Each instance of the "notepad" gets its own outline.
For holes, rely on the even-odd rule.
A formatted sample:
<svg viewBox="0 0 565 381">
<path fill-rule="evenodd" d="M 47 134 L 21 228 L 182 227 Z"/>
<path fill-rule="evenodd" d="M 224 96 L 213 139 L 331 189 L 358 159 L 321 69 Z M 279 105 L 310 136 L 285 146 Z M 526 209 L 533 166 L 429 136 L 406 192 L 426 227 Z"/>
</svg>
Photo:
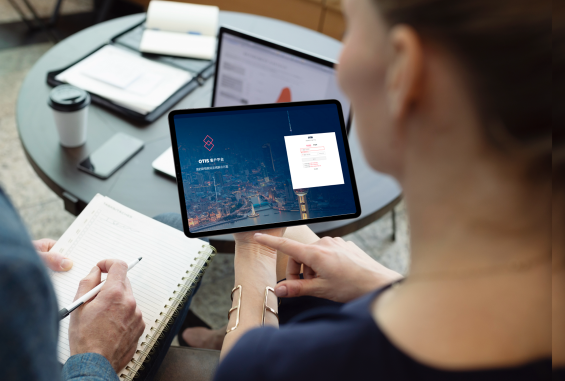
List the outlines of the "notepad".
<svg viewBox="0 0 565 381">
<path fill-rule="evenodd" d="M 139 48 L 141 52 L 211 60 L 214 56 L 216 45 L 216 35 L 218 24 L 219 8 L 215 6 L 210 6 L 169 1 L 151 1 L 148 8 L 146 25 Z"/>
<path fill-rule="evenodd" d="M 202 240 L 187 238 L 182 232 L 136 212 L 98 193 L 58 241 L 52 249 L 72 259 L 74 263 L 73 268 L 67 272 L 51 272 L 51 278 L 56 292 L 59 309 L 69 305 L 74 299 L 79 283 L 101 259 L 114 258 L 124 260 L 127 264 L 139 256 L 144 259 L 128 273 L 135 299 L 142 312 L 146 328 L 139 340 L 134 360 L 118 373 L 121 379 L 129 380 L 133 379 L 166 327 L 200 278 L 205 267 L 214 255 L 214 249 Z M 62 320 L 59 329 L 58 358 L 63 364 L 70 356 L 68 333 L 70 318 Z"/>
</svg>

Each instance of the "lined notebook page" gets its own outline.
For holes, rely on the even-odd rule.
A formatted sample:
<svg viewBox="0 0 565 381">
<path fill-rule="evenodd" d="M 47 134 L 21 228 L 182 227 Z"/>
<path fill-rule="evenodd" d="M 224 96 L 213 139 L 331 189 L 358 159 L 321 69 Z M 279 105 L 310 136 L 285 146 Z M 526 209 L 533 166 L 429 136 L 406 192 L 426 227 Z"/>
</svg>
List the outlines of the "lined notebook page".
<svg viewBox="0 0 565 381">
<path fill-rule="evenodd" d="M 101 259 L 114 258 L 123 260 L 127 263 L 139 257 L 144 257 L 128 274 L 136 301 L 142 312 L 146 327 L 138 344 L 138 348 L 152 327 L 170 298 L 176 296 L 172 293 L 177 289 L 187 271 L 199 268 L 190 264 L 196 265 L 199 253 L 207 243 L 201 240 L 188 238 L 181 232 L 134 211 L 104 196 L 97 194 L 51 250 L 69 257 L 74 261 L 74 267 L 68 272 L 52 272 L 51 277 L 56 292 L 59 308 L 63 308 L 73 301 L 79 283 Z M 60 322 L 59 332 L 58 355 L 59 361 L 63 363 L 70 357 L 68 337 L 69 317 Z"/>
</svg>

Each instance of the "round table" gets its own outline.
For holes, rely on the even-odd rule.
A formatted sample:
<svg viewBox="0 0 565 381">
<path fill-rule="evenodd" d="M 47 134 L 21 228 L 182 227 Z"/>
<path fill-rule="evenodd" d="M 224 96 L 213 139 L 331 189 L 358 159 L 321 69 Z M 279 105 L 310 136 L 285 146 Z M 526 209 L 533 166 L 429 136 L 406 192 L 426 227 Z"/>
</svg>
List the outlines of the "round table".
<svg viewBox="0 0 565 381">
<path fill-rule="evenodd" d="M 136 126 L 103 108 L 93 105 L 89 109 L 87 142 L 83 147 L 69 149 L 60 146 L 54 120 L 47 104 L 48 94 L 51 88 L 46 83 L 47 72 L 65 67 L 76 61 L 117 34 L 140 22 L 146 15 L 137 14 L 108 21 L 88 28 L 62 41 L 42 56 L 29 72 L 22 85 L 17 104 L 17 123 L 21 140 L 28 159 L 37 174 L 56 194 L 63 198 L 66 210 L 77 215 L 96 194 L 100 193 L 150 217 L 162 213 L 180 211 L 176 182 L 155 172 L 150 164 L 171 145 L 166 114 L 150 125 Z M 397 182 L 390 177 L 373 171 L 365 162 L 353 124 L 349 137 L 352 157 L 363 214 L 358 219 L 312 224 L 311 228 L 319 235 L 341 236 L 358 230 L 391 211 L 400 200 L 401 190 Z M 231 12 L 220 12 L 220 25 L 230 26 L 336 60 L 342 43 L 317 32 L 282 21 L 254 15 Z M 117 132 L 123 132 L 143 140 L 145 148 L 107 180 L 101 180 L 78 170 L 76 165 Z M 176 109 L 207 107 L 211 104 L 212 78 L 177 104 Z M 211 236 L 211 243 L 221 252 L 233 252 L 233 239 L 231 235 Z"/>
</svg>

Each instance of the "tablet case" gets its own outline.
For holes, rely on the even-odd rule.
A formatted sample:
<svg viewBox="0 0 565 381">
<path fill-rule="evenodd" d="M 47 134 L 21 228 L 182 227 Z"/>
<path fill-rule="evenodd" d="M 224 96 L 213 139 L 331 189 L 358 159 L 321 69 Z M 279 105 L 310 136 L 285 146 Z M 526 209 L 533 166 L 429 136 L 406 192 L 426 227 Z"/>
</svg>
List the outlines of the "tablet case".
<svg viewBox="0 0 565 381">
<path fill-rule="evenodd" d="M 190 238 L 207 237 L 269 228 L 288 227 L 314 223 L 357 218 L 361 216 L 361 205 L 347 135 L 346 126 L 340 102 L 336 100 L 327 99 L 326 100 L 300 101 L 285 103 L 255 104 L 250 105 L 224 106 L 204 108 L 179 109 L 169 112 L 168 117 L 172 145 L 175 149 L 170 148 L 161 155 L 165 157 L 170 151 L 173 155 L 175 175 L 183 224 L 183 230 L 185 235 Z M 316 105 L 321 104 L 333 104 L 337 107 L 343 139 L 343 147 L 345 155 L 338 157 L 345 158 L 349 173 L 351 190 L 356 212 L 354 213 L 330 215 L 305 219 L 296 219 L 277 222 L 271 222 L 259 225 L 255 224 L 237 227 L 227 227 L 216 230 L 201 230 L 194 232 L 190 231 L 188 214 L 187 212 L 184 183 L 182 176 L 176 130 L 175 115 L 194 114 L 219 113 L 227 111 L 242 110 L 271 109 Z M 201 145 L 206 149 L 212 139 L 208 134 Z M 213 162 L 209 164 L 204 159 L 203 166 L 215 166 Z M 247 215 L 253 219 L 259 215 Z M 300 212 L 300 204 L 297 210 L 292 210 Z M 251 212 L 255 213 L 254 206 Z M 228 219 L 223 222 L 230 222 Z M 303 193 L 301 197 L 307 194 Z"/>
<path fill-rule="evenodd" d="M 214 61 L 156 55 L 141 53 L 138 49 L 139 44 L 143 30 L 144 19 L 139 23 L 112 38 L 108 43 L 100 46 L 79 60 L 64 68 L 48 72 L 47 75 L 47 83 L 54 87 L 65 83 L 56 79 L 56 76 L 84 59 L 105 46 L 112 44 L 135 52 L 145 58 L 185 70 L 191 73 L 194 77 L 189 82 L 174 93 L 164 102 L 151 112 L 147 114 L 142 114 L 115 103 L 96 94 L 91 94 L 92 102 L 110 110 L 134 123 L 143 125 L 151 123 L 164 114 L 188 94 L 201 85 L 214 74 L 215 68 Z"/>
</svg>

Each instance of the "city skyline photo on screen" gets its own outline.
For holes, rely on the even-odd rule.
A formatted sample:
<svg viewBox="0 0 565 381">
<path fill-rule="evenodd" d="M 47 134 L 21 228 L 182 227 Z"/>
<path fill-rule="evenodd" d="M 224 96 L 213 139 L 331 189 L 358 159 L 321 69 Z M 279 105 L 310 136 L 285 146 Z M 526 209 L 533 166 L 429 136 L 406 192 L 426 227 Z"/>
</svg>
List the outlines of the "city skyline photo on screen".
<svg viewBox="0 0 565 381">
<path fill-rule="evenodd" d="M 336 104 L 325 104 L 212 112 L 174 115 L 174 122 L 188 227 L 191 233 L 197 233 L 343 215 L 356 214 L 354 191 L 348 167 L 342 128 Z"/>
</svg>

